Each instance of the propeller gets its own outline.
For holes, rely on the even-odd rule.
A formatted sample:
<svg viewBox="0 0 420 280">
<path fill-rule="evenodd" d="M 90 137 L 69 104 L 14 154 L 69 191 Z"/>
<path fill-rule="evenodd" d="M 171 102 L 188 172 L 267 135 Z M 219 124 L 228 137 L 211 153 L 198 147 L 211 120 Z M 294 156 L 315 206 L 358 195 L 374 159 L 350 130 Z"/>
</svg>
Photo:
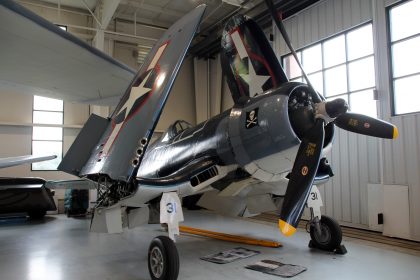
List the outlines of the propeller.
<svg viewBox="0 0 420 280">
<path fill-rule="evenodd" d="M 398 131 L 397 127 L 387 122 L 374 118 L 365 115 L 348 112 L 348 113 L 341 115 L 335 119 L 334 124 L 343 129 L 356 133 L 371 136 L 388 139 L 396 139 L 398 136 Z"/>
<path fill-rule="evenodd" d="M 346 101 L 340 98 L 330 101 L 326 101 L 313 87 L 300 62 L 283 24 L 280 16 L 277 12 L 272 0 L 264 0 L 274 21 L 301 70 L 306 81 L 311 90 L 316 93 L 315 108 L 315 125 L 304 133 L 292 170 L 284 199 L 279 221 L 279 228 L 284 235 L 289 236 L 294 234 L 297 226 L 302 214 L 312 186 L 319 164 L 322 153 L 325 135 L 324 126 L 331 122 L 343 129 L 360 134 L 382 138 L 391 139 L 398 137 L 398 131 L 395 126 L 387 122 L 374 118 L 365 115 L 347 112 L 349 107 Z"/>
<path fill-rule="evenodd" d="M 310 192 L 312 184 L 316 174 L 320 160 L 324 141 L 324 120 L 319 118 L 316 122 L 314 127 L 307 132 L 300 145 L 293 167 L 290 177 L 283 204 L 279 222 L 279 227 L 283 234 L 287 236 L 290 236 L 294 234 Z"/>
</svg>

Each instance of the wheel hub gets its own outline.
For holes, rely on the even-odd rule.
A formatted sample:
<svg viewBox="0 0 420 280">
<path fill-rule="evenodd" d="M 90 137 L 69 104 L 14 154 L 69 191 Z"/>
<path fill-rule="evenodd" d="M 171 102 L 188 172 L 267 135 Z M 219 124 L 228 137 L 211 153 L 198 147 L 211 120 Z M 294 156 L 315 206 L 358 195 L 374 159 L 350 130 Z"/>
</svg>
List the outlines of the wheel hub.
<svg viewBox="0 0 420 280">
<path fill-rule="evenodd" d="M 150 265 L 152 273 L 154 277 L 159 278 L 162 276 L 164 268 L 164 263 L 163 256 L 162 252 L 159 247 L 155 246 L 157 247 L 153 247 L 150 254 Z"/>
<path fill-rule="evenodd" d="M 321 234 L 316 233 L 315 236 L 316 239 L 318 243 L 323 244 L 328 244 L 331 239 L 331 233 L 329 229 L 326 225 L 322 224 L 320 224 L 321 230 Z"/>
</svg>

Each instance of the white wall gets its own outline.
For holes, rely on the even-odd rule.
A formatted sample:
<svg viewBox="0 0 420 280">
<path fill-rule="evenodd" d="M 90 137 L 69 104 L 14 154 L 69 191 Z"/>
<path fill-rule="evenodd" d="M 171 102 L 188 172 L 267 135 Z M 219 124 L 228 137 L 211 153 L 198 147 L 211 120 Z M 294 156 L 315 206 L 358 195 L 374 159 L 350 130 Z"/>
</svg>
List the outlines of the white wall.
<svg viewBox="0 0 420 280">
<path fill-rule="evenodd" d="M 392 117 L 390 112 L 389 63 L 386 32 L 386 7 L 396 1 L 376 0 L 367 1 L 363 0 L 327 0 L 319 3 L 286 20 L 285 25 L 296 50 L 368 21 L 373 21 L 375 57 L 376 83 L 379 94 L 378 108 L 380 117 L 397 125 L 401 136 L 395 141 L 375 139 L 350 133 L 337 129 L 336 137 L 331 156 L 331 160 L 336 176 L 321 189 L 325 205 L 325 213 L 334 217 L 340 221 L 355 226 L 368 227 L 368 214 L 367 183 L 379 183 L 383 185 L 405 185 L 409 187 L 410 229 L 410 238 L 420 240 L 420 206 L 420 142 L 418 138 L 420 134 L 420 114 L 414 114 Z M 275 49 L 279 57 L 289 52 L 279 33 L 275 29 Z"/>
<path fill-rule="evenodd" d="M 0 147 L 0 157 L 7 157 L 12 156 L 27 155 L 31 154 L 32 128 L 32 119 L 33 97 L 29 95 L 10 93 L 4 92 L 0 92 Z M 0 176 L 27 176 L 42 177 L 49 180 L 64 179 L 69 179 L 75 177 L 56 171 L 31 171 L 31 164 L 13 167 L 4 169 L 0 169 Z M 80 104 L 64 103 L 64 125 L 82 125 L 87 119 L 89 115 L 89 106 L 84 104 Z M 64 128 L 63 133 L 63 152 L 66 152 L 77 135 L 80 129 L 78 128 Z"/>
<path fill-rule="evenodd" d="M 220 61 L 220 57 L 219 55 L 214 59 L 202 59 L 194 58 L 194 75 L 195 97 L 196 119 L 198 124 L 218 114 L 226 108 L 223 107 L 224 89 L 222 71 Z M 232 99 L 229 94 L 228 98 Z"/>
<path fill-rule="evenodd" d="M 184 120 L 192 124 L 196 124 L 196 116 L 194 90 L 193 58 L 187 58 L 184 62 L 177 77 L 159 121 L 157 125 L 157 130 L 166 130 L 168 126 L 178 119 Z"/>
</svg>

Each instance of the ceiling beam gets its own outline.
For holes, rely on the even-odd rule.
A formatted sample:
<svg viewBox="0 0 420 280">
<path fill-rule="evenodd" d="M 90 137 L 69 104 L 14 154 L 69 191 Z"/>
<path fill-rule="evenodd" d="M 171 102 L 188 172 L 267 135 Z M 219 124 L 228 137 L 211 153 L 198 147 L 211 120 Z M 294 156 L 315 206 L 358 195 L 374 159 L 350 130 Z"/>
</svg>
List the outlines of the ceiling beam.
<svg viewBox="0 0 420 280">
<path fill-rule="evenodd" d="M 149 4 L 139 1 L 121 0 L 121 5 L 126 5 L 133 9 L 134 7 L 134 9 L 138 8 L 139 9 L 167 15 L 172 16 L 178 18 L 180 18 L 185 15 L 185 12 L 179 12 L 171 9 L 165 8 L 162 7 Z"/>
</svg>

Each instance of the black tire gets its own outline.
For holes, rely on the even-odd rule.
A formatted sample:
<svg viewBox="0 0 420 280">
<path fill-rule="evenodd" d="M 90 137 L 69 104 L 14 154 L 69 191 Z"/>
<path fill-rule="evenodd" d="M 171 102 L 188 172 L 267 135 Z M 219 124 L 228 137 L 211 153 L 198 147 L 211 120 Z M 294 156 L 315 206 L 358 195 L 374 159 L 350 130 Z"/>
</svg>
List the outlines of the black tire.
<svg viewBox="0 0 420 280">
<path fill-rule="evenodd" d="M 153 239 L 149 247 L 148 254 L 148 267 L 151 279 L 156 280 L 175 280 L 178 278 L 179 270 L 179 257 L 177 249 L 174 242 L 166 236 L 159 236 Z"/>
<path fill-rule="evenodd" d="M 311 225 L 310 228 L 310 234 L 313 245 L 317 248 L 321 250 L 329 251 L 333 251 L 341 244 L 342 240 L 342 231 L 340 225 L 333 219 L 327 216 L 322 215 L 320 222 L 321 232 L 321 236 L 316 232 L 315 226 Z"/>
<path fill-rule="evenodd" d="M 46 211 L 40 210 L 36 211 L 34 211 L 28 212 L 28 217 L 29 215 L 30 219 L 35 220 L 39 220 L 43 219 L 46 214 Z"/>
</svg>

